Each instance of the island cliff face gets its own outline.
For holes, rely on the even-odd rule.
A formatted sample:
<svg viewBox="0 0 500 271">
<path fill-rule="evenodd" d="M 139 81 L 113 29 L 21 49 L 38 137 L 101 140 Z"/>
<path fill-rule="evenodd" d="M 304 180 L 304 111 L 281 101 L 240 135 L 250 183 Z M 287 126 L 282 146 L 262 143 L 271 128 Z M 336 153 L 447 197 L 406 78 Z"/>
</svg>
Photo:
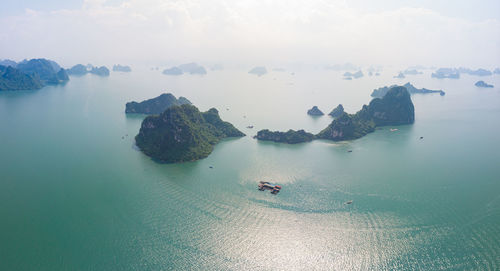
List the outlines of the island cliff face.
<svg viewBox="0 0 500 271">
<path fill-rule="evenodd" d="M 147 100 L 145 100 L 139 103 L 134 101 L 126 104 L 126 108 L 125 112 L 128 113 L 151 114 L 160 114 L 168 108 L 172 106 L 186 104 L 192 104 L 189 100 L 183 97 L 176 98 L 175 96 L 170 93 L 166 93 L 154 98 Z"/>
<path fill-rule="evenodd" d="M 67 82 L 69 78 L 65 70 L 60 67 L 56 62 L 45 59 L 33 59 L 29 60 L 25 60 L 19 63 L 12 61 L 3 61 L 3 63 L 9 64 L 6 66 L 0 65 L 0 91 L 30 90 L 39 89 L 48 84 L 54 85 L 55 84 L 61 84 Z"/>
<path fill-rule="evenodd" d="M 156 160 L 169 163 L 192 161 L 207 157 L 212 151 L 214 145 L 218 143 L 221 139 L 228 137 L 241 137 L 245 135 L 231 124 L 221 120 L 217 110 L 213 108 L 205 112 L 201 112 L 194 106 L 185 104 L 180 106 L 174 106 L 169 108 L 159 115 L 155 116 L 149 116 L 143 120 L 139 133 L 135 138 L 137 146 L 147 155 Z"/>
<path fill-rule="evenodd" d="M 265 129 L 258 132 L 254 138 L 265 141 L 270 141 L 282 143 L 293 144 L 312 141 L 315 137 L 314 135 L 303 130 L 293 131 L 295 130 L 290 130 L 286 132 L 273 131 L 267 130 L 269 129 Z"/>
<path fill-rule="evenodd" d="M 7 91 L 26 90 L 30 90 L 39 89 L 43 87 L 43 83 L 39 79 L 37 76 L 28 75 L 17 69 L 10 66 L 6 67 L 0 65 L 0 91 Z"/>
<path fill-rule="evenodd" d="M 330 112 L 329 115 L 335 118 L 337 118 L 341 116 L 344 112 L 344 109 L 342 104 L 340 104 Z"/>
<path fill-rule="evenodd" d="M 325 114 L 316 106 L 313 106 L 312 108 L 307 111 L 308 116 L 309 115 L 316 116 L 321 116 Z"/>
<path fill-rule="evenodd" d="M 419 89 L 418 89 L 409 82 L 402 86 L 407 89 L 410 94 L 423 94 L 438 93 L 442 96 L 444 96 L 445 92 L 441 90 L 430 90 L 425 88 Z M 397 86 L 395 85 L 392 86 L 388 87 L 387 86 L 376 89 L 374 89 L 371 95 L 372 97 L 376 97 L 381 98 L 392 88 Z"/>
<path fill-rule="evenodd" d="M 371 101 L 369 105 L 364 105 L 362 109 L 352 116 L 344 112 L 339 118 L 333 120 L 331 124 L 317 135 L 317 138 L 336 141 L 343 140 L 356 139 L 374 131 L 377 126 L 410 124 L 414 123 L 414 106 L 411 100 L 410 95 L 405 87 L 392 87 L 383 98 L 376 98 Z"/>
<path fill-rule="evenodd" d="M 60 68 L 58 64 L 52 61 L 45 59 L 33 59 L 21 62 L 15 67 L 26 74 L 38 77 L 43 84 L 58 84 L 63 83 L 69 80 L 69 77 L 64 69 Z"/>
</svg>

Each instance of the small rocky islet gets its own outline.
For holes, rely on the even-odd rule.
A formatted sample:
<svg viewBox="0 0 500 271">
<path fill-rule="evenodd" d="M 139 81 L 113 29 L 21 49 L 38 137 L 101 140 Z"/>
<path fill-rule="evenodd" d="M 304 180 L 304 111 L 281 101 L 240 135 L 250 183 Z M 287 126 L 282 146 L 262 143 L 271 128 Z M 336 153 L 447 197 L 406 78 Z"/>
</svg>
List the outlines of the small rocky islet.
<svg viewBox="0 0 500 271">
<path fill-rule="evenodd" d="M 493 88 L 494 86 L 487 83 L 481 80 L 482 81 L 477 81 L 475 84 L 476 87 L 487 88 Z"/>
<path fill-rule="evenodd" d="M 313 116 L 321 116 L 325 114 L 316 106 L 314 106 L 306 112 L 308 113 L 306 114 Z"/>
</svg>

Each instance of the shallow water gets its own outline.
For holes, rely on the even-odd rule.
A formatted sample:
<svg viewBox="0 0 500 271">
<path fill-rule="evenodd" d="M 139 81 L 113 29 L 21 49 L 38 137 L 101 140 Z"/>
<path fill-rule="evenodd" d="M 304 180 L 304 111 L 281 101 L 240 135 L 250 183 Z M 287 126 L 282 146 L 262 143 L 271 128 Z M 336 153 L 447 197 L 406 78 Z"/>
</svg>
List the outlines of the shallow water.
<svg viewBox="0 0 500 271">
<path fill-rule="evenodd" d="M 321 71 L 272 72 L 260 78 L 241 71 L 211 72 L 205 76 L 165 76 L 156 71 L 143 70 L 130 73 L 113 73 L 108 79 L 94 76 L 73 77 L 65 86 L 47 87 L 37 91 L 0 93 L 0 269 L 5 270 L 372 270 L 386 269 L 407 270 L 499 270 L 500 266 L 500 150 L 498 142 L 500 127 L 500 88 L 480 89 L 473 86 L 478 79 L 500 87 L 500 75 L 484 78 L 463 75 L 459 80 L 431 80 L 429 72 L 401 80 L 391 78 L 396 72 L 385 71 L 381 77 L 366 77 L 352 81 L 342 80 L 341 73 Z M 124 115 L 125 102 L 154 97 L 165 91 L 188 98 L 203 111 L 216 106 L 224 120 L 229 121 L 249 136 L 220 142 L 208 159 L 180 164 L 157 164 L 134 148 L 134 139 L 144 115 Z M 315 134 L 332 122 L 329 116 L 313 118 L 304 113 L 315 104 L 326 114 L 340 103 L 352 114 L 370 101 L 372 88 L 408 81 L 420 88 L 443 89 L 447 95 L 412 95 L 416 110 L 415 125 L 383 128 L 358 140 L 343 142 L 316 141 L 297 145 L 286 145 L 257 141 L 251 138 L 260 129 L 282 130 L 303 128 Z M 256 190 L 258 180 L 271 180 L 284 186 L 277 196 Z"/>
</svg>

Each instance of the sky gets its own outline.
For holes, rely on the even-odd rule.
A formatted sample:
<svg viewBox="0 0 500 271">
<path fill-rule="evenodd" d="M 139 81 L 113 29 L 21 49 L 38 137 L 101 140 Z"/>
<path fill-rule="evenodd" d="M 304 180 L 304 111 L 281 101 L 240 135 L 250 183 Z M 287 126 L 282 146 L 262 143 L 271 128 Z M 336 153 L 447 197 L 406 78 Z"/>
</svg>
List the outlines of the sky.
<svg viewBox="0 0 500 271">
<path fill-rule="evenodd" d="M 373 1 L 351 0 L 182 0 L 1 0 L 0 19 L 0 59 L 50 58 L 67 67 L 79 63 L 101 65 L 123 64 L 168 65 L 195 61 L 203 64 L 266 65 L 287 65 L 297 63 L 320 66 L 350 62 L 359 65 L 411 65 L 484 67 L 491 68 L 500 66 L 500 0 L 457 1 L 429 0 L 387 0 Z"/>
</svg>

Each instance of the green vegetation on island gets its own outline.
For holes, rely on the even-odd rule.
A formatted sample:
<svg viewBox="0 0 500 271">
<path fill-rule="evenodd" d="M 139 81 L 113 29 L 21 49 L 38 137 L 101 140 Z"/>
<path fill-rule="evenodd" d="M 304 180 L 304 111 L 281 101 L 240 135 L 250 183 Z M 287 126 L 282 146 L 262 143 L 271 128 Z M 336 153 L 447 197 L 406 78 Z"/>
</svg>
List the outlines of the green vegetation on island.
<svg viewBox="0 0 500 271">
<path fill-rule="evenodd" d="M 319 133 L 315 135 L 308 133 L 303 130 L 296 131 L 290 130 L 287 132 L 272 132 L 268 130 L 262 130 L 254 137 L 259 140 L 265 140 L 291 144 L 310 141 L 314 139 L 324 139 L 336 141 L 356 139 L 374 131 L 377 126 L 413 124 L 414 120 L 414 107 L 409 93 L 405 87 L 398 86 L 390 89 L 383 98 L 375 98 L 368 105 L 364 105 L 361 110 L 354 114 L 350 114 L 342 112 L 340 116 L 333 120 L 332 123 Z"/>
<path fill-rule="evenodd" d="M 231 124 L 221 120 L 217 110 L 213 108 L 205 112 L 201 112 L 193 105 L 184 104 L 179 106 L 172 106 L 159 115 L 148 116 L 143 121 L 139 133 L 135 138 L 136 144 L 142 152 L 156 160 L 168 163 L 184 162 L 198 160 L 206 157 L 213 151 L 214 145 L 218 143 L 221 139 L 228 137 L 241 137 L 245 135 Z"/>
<path fill-rule="evenodd" d="M 254 138 L 258 139 L 258 140 L 278 142 L 281 143 L 294 144 L 312 141 L 316 137 L 312 134 L 304 131 L 305 130 L 300 130 L 296 131 L 291 129 L 286 132 L 272 131 L 265 129 L 258 132 Z"/>
<path fill-rule="evenodd" d="M 85 66 L 81 64 L 78 64 L 67 70 L 69 75 L 73 75 L 80 76 L 89 73 L 100 76 L 109 76 L 110 73 L 108 68 L 104 66 L 99 67 L 95 67 L 90 64 L 86 66 Z"/>
<path fill-rule="evenodd" d="M 402 86 L 407 89 L 410 94 L 421 94 L 438 93 L 442 96 L 444 96 L 445 92 L 441 90 L 430 90 L 425 88 L 419 89 L 418 89 L 408 82 L 404 85 Z M 393 86 L 387 87 L 387 86 L 376 89 L 372 92 L 371 96 L 380 98 L 384 96 L 391 88 L 396 87 L 396 85 L 391 85 Z"/>
<path fill-rule="evenodd" d="M 19 70 L 10 66 L 0 66 L 0 91 L 7 91 L 26 90 L 30 90 L 39 89 L 43 87 L 43 83 L 39 79 L 37 76 L 30 75 L 26 74 Z"/>
<path fill-rule="evenodd" d="M 188 104 L 192 104 L 189 100 L 183 97 L 176 98 L 175 96 L 170 93 L 164 93 L 157 97 L 151 99 L 145 100 L 139 103 L 134 101 L 126 104 L 126 108 L 125 112 L 128 113 L 151 114 L 160 114 L 168 108 L 177 105 Z"/>
<path fill-rule="evenodd" d="M 26 74 L 39 78 L 43 84 L 57 84 L 64 83 L 69 80 L 66 71 L 60 67 L 57 63 L 46 59 L 30 59 L 32 60 L 22 62 L 17 64 L 16 68 Z"/>
<path fill-rule="evenodd" d="M 413 124 L 414 120 L 414 107 L 409 93 L 404 86 L 392 87 L 383 98 L 375 98 L 368 105 L 364 105 L 362 109 L 353 115 L 344 113 L 338 118 L 333 120 L 331 124 L 317 135 L 317 138 L 336 141 L 354 139 L 359 138 L 369 133 L 374 131 L 377 126 Z"/>
<path fill-rule="evenodd" d="M 61 68 L 56 62 L 45 59 L 33 59 L 29 60 L 25 60 L 19 63 L 9 60 L 1 61 L 7 66 L 0 65 L 0 91 L 30 90 L 39 89 L 48 84 L 59 84 L 67 82 L 69 78 L 65 70 Z"/>
<path fill-rule="evenodd" d="M 344 113 L 344 109 L 342 104 L 340 104 L 330 112 L 329 115 L 335 118 L 339 117 Z"/>
<path fill-rule="evenodd" d="M 308 116 L 309 115 L 316 116 L 321 116 L 325 114 L 316 106 L 313 106 L 312 108 L 307 111 Z"/>
</svg>

